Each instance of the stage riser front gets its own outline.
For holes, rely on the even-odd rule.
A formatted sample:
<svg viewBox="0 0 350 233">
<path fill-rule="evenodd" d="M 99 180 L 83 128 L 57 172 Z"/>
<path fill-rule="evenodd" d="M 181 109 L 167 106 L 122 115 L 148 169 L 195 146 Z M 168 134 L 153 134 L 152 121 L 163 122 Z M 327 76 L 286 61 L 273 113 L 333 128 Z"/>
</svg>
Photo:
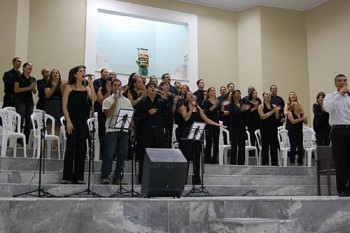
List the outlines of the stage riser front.
<svg viewBox="0 0 350 233">
<path fill-rule="evenodd" d="M 19 232 L 62 232 L 71 233 L 82 232 L 86 233 L 107 232 L 155 232 L 159 233 L 168 232 L 226 232 L 249 233 L 265 232 L 272 233 L 337 232 L 349 232 L 350 209 L 350 198 L 328 197 L 255 197 L 199 198 L 194 197 L 175 199 L 167 198 L 143 199 L 52 199 L 4 198 L 0 199 L 0 232 L 6 233 Z"/>
<path fill-rule="evenodd" d="M 246 185 L 224 186 L 205 185 L 206 189 L 214 196 L 289 196 L 317 196 L 317 188 L 313 185 L 296 185 L 292 186 L 286 185 L 282 186 L 272 185 L 260 186 Z M 30 185 L 30 189 L 28 184 L 0 184 L 0 197 L 11 197 L 14 195 L 37 189 L 37 184 Z M 87 186 L 81 185 L 55 185 L 43 185 L 43 187 L 53 194 L 59 196 L 64 196 L 81 191 L 85 190 Z M 110 185 L 106 186 L 97 184 L 91 186 L 93 191 L 103 196 L 107 197 L 116 192 L 119 186 L 115 185 Z M 186 185 L 182 195 L 184 196 L 191 190 L 192 186 L 190 185 Z M 321 188 L 323 196 L 327 194 L 327 186 L 322 185 Z M 141 187 L 137 185 L 133 188 L 140 193 Z M 129 191 L 132 187 L 128 185 L 123 187 Z M 336 195 L 335 187 L 333 187 L 332 194 Z"/>
</svg>

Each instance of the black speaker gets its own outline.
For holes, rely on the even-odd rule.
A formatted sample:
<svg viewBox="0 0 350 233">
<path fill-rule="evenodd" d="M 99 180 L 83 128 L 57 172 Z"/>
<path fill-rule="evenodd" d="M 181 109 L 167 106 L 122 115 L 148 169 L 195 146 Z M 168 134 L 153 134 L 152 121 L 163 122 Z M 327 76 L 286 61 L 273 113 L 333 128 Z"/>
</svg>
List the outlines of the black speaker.
<svg viewBox="0 0 350 233">
<path fill-rule="evenodd" d="M 143 197 L 180 197 L 184 189 L 187 173 L 188 162 L 179 149 L 166 149 L 150 148 L 146 148 L 144 160 L 142 180 L 141 193 Z"/>
</svg>

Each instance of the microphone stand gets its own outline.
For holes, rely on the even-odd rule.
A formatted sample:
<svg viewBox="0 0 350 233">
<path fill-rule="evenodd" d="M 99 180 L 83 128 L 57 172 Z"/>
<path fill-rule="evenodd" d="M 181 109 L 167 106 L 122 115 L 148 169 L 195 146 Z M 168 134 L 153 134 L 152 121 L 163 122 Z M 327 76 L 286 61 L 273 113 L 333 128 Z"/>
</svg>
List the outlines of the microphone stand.
<svg viewBox="0 0 350 233">
<path fill-rule="evenodd" d="M 192 189 L 184 196 L 208 196 L 212 197 L 212 196 L 209 191 L 208 192 L 206 188 L 204 185 L 204 163 L 203 148 L 204 140 L 199 139 L 199 140 L 196 139 L 198 134 L 200 133 L 202 134 L 201 137 L 205 138 L 205 134 L 204 136 L 205 131 L 203 128 L 201 131 L 200 126 L 199 126 L 195 129 L 194 134 L 192 141 L 192 156 L 193 154 L 195 157 L 194 153 L 196 145 L 196 141 L 199 141 L 201 144 L 201 149 L 199 159 L 201 174 L 201 186 L 198 188 L 195 187 L 195 183 L 194 179 L 195 173 L 194 175 L 195 165 L 193 162 L 192 186 Z"/>
<path fill-rule="evenodd" d="M 42 121 L 42 126 L 40 130 L 40 147 L 39 166 L 39 173 L 38 188 L 32 191 L 30 191 L 15 195 L 13 197 L 27 196 L 42 197 L 58 197 L 45 190 L 47 189 L 42 188 L 42 173 L 44 173 L 44 147 L 45 139 L 46 127 L 45 110 L 44 112 L 43 110 L 41 119 Z M 35 122 L 38 126 L 39 128 L 39 122 Z"/>
<path fill-rule="evenodd" d="M 85 190 L 81 191 L 71 194 L 64 196 L 66 197 L 77 196 L 81 196 L 85 195 L 86 196 L 97 197 L 101 197 L 103 196 L 91 190 L 91 183 L 92 163 L 95 152 L 95 146 L 94 141 L 95 143 L 95 137 L 96 129 L 95 125 L 98 120 L 97 119 L 97 112 L 95 112 L 94 115 L 94 117 L 92 121 L 92 127 L 90 131 L 90 135 L 89 144 L 90 144 L 89 149 L 89 153 L 88 172 L 88 178 L 87 187 Z"/>
<path fill-rule="evenodd" d="M 117 189 L 116 192 L 109 196 L 110 197 L 130 197 L 128 196 L 135 197 L 139 197 L 140 195 L 139 193 L 134 190 L 134 181 L 133 183 L 134 173 L 133 165 L 134 157 L 134 152 L 133 150 L 132 153 L 132 162 L 131 167 L 132 165 L 131 180 L 131 190 L 128 190 L 123 187 L 122 180 L 120 180 L 118 191 Z M 116 125 L 121 121 L 122 121 L 121 128 L 120 126 L 120 131 L 123 132 L 125 125 L 128 120 L 128 116 L 126 113 L 121 120 L 116 123 Z M 134 150 L 134 139 L 132 139 L 132 149 Z M 129 123 L 129 130 L 130 128 L 130 121 Z M 118 129 L 117 127 L 116 129 Z M 123 176 L 123 173 L 122 174 Z"/>
</svg>

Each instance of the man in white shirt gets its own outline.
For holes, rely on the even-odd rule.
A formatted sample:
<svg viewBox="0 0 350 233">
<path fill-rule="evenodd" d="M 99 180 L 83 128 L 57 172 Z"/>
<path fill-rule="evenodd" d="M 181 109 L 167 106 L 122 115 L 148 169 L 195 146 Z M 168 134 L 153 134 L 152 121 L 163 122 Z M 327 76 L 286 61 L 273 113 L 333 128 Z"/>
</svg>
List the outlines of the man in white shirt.
<svg viewBox="0 0 350 233">
<path fill-rule="evenodd" d="M 104 153 L 101 170 L 101 182 L 106 185 L 110 183 L 109 175 L 110 175 L 114 158 L 117 157 L 116 168 L 113 177 L 113 184 L 127 184 L 122 182 L 124 173 L 124 168 L 125 160 L 127 155 L 128 147 L 128 142 L 129 138 L 128 129 L 113 128 L 116 125 L 117 115 L 120 109 L 133 109 L 130 100 L 122 95 L 120 92 L 122 86 L 120 80 L 116 79 L 112 83 L 112 90 L 113 94 L 104 100 L 102 109 L 105 114 L 107 118 L 105 126 L 106 126 L 105 143 Z"/>
<path fill-rule="evenodd" d="M 324 109 L 330 114 L 329 122 L 332 127 L 330 135 L 331 140 L 332 148 L 333 159 L 335 164 L 336 170 L 336 177 L 337 189 L 339 196 L 350 196 L 350 95 L 349 90 L 347 87 L 347 78 L 344 74 L 340 74 L 335 77 L 335 85 L 338 90 L 325 96 L 324 103 Z"/>
</svg>

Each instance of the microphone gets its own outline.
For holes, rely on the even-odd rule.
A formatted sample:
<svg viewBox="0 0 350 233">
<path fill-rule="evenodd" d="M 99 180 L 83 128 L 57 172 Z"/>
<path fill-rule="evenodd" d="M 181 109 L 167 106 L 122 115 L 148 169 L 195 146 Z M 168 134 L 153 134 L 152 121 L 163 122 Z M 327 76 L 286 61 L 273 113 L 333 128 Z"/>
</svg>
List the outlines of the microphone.
<svg viewBox="0 0 350 233">
<path fill-rule="evenodd" d="M 129 115 L 125 114 L 122 119 L 121 131 L 122 130 L 123 130 L 125 126 L 128 116 Z"/>
</svg>

